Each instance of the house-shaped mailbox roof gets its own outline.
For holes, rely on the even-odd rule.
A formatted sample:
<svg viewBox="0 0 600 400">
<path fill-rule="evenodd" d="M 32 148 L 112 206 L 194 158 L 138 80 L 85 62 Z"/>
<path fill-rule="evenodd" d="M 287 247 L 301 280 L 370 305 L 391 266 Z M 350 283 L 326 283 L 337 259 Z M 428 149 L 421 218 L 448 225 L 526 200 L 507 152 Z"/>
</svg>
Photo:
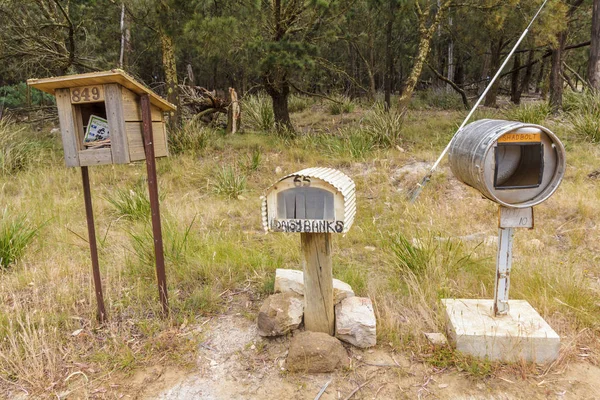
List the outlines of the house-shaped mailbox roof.
<svg viewBox="0 0 600 400">
<path fill-rule="evenodd" d="M 354 221 L 356 213 L 356 187 L 354 181 L 342 172 L 338 170 L 330 168 L 318 168 L 307 168 L 281 178 L 275 183 L 268 188 L 262 202 L 262 220 L 265 231 L 269 231 L 270 216 L 276 210 L 269 210 L 269 198 L 271 193 L 279 191 L 278 184 L 292 177 L 304 177 L 315 178 L 323 182 L 331 187 L 343 198 L 343 208 L 342 215 L 337 215 L 336 219 L 344 220 L 343 233 L 347 232 Z"/>
<path fill-rule="evenodd" d="M 148 94 L 152 104 L 164 111 L 171 111 L 176 109 L 176 107 L 137 81 L 120 69 L 114 69 L 109 71 L 97 72 L 39 79 L 34 78 L 27 81 L 28 85 L 45 92 L 54 95 L 56 89 L 116 83 L 126 88 L 139 95 L 144 94 Z"/>
</svg>

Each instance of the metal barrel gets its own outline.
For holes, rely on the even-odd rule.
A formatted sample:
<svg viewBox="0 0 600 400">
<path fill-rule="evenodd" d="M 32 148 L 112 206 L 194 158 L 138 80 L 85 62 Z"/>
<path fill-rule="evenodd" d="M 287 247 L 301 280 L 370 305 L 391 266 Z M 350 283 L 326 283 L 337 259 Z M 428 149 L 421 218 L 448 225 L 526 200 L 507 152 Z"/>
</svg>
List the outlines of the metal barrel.
<svg viewBox="0 0 600 400">
<path fill-rule="evenodd" d="M 453 139 L 448 152 L 450 168 L 457 179 L 478 190 L 487 198 L 507 207 L 522 208 L 534 206 L 546 200 L 556 191 L 564 176 L 566 164 L 566 155 L 564 147 L 556 135 L 545 127 L 539 125 L 513 121 L 484 119 L 472 123 L 463 128 Z"/>
</svg>

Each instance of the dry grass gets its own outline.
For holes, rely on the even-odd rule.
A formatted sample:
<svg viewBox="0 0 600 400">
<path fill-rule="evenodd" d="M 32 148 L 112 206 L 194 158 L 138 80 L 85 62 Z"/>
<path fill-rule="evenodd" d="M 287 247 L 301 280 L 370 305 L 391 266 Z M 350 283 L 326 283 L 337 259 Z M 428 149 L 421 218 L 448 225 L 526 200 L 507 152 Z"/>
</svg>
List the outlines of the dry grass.
<svg viewBox="0 0 600 400">
<path fill-rule="evenodd" d="M 259 134 L 224 136 L 214 133 L 206 138 L 207 148 L 200 152 L 187 152 L 158 162 L 171 314 L 169 319 L 160 319 L 147 218 L 121 218 L 109 201 L 120 193 L 128 194 L 145 175 L 145 164 L 95 167 L 91 172 L 102 277 L 110 322 L 103 327 L 97 325 L 79 170 L 64 168 L 59 152 L 41 162 L 44 168 L 35 168 L 36 163 L 10 175 L 0 176 L 0 201 L 13 215 L 27 215 L 34 226 L 44 225 L 15 268 L 0 274 L 0 396 L 26 392 L 39 396 L 63 395 L 81 387 L 90 387 L 114 371 L 130 371 L 155 362 L 193 364 L 198 336 L 190 333 L 207 316 L 226 311 L 222 294 L 228 291 L 246 289 L 256 301 L 271 290 L 275 268 L 300 268 L 299 237 L 293 234 L 263 234 L 260 219 L 260 195 L 277 177 L 312 165 L 339 168 L 356 181 L 359 208 L 356 223 L 347 235 L 334 237 L 334 275 L 350 283 L 359 295 L 372 297 L 377 311 L 379 340 L 401 351 L 412 351 L 434 365 L 455 366 L 477 377 L 492 374 L 497 366 L 470 360 L 453 353 L 431 352 L 421 332 L 444 330 L 439 299 L 447 296 L 485 298 L 492 297 L 495 247 L 487 238 L 496 235 L 496 207 L 473 190 L 456 182 L 446 168 L 437 173 L 416 204 L 408 204 L 405 193 L 422 177 L 419 173 L 395 174 L 398 169 L 417 161 L 433 161 L 456 127 L 463 113 L 445 111 L 411 112 L 405 119 L 401 139 L 405 152 L 393 149 L 370 149 L 365 157 L 355 158 L 345 150 L 323 152 L 305 139 L 287 140 Z M 600 149 L 565 135 L 567 129 L 557 123 L 549 127 L 565 139 L 569 153 L 567 176 L 556 196 L 536 208 L 536 230 L 516 233 L 511 297 L 528 300 L 563 338 L 564 345 L 560 363 L 576 360 L 582 347 L 588 348 L 586 361 L 599 363 L 600 271 L 597 217 L 600 213 L 600 184 L 586 176 L 595 169 Z M 237 168 L 243 159 L 257 168 L 242 168 L 247 187 L 237 200 L 214 193 L 215 174 L 223 167 Z M 305 127 L 332 131 L 349 118 L 357 121 L 361 112 L 336 118 L 318 113 L 312 122 L 306 110 L 293 117 Z M 252 153 L 260 147 L 260 160 L 252 164 Z"/>
</svg>

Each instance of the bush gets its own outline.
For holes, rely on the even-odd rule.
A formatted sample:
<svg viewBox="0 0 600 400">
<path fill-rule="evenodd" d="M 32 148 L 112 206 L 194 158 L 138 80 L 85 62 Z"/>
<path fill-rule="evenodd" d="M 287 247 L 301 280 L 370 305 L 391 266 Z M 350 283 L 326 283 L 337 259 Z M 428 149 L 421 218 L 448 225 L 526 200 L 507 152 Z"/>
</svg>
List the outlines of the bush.
<svg viewBox="0 0 600 400">
<path fill-rule="evenodd" d="M 242 107 L 244 112 L 244 125 L 254 130 L 268 132 L 273 130 L 275 122 L 271 98 L 264 93 L 261 93 L 249 96 L 244 98 Z"/>
<path fill-rule="evenodd" d="M 334 99 L 335 101 L 330 103 L 329 107 L 329 111 L 331 115 L 339 115 L 345 113 L 349 113 L 353 112 L 355 108 L 355 104 L 349 97 L 345 96 L 335 96 Z"/>
<path fill-rule="evenodd" d="M 151 214 L 151 210 L 147 186 L 144 180 L 139 180 L 135 185 L 133 189 L 125 189 L 117 188 L 111 195 L 106 197 L 106 200 L 113 206 L 115 215 L 119 218 L 123 218 L 134 221 L 141 221 L 148 220 Z M 164 194 L 160 194 L 160 199 L 164 199 Z"/>
<path fill-rule="evenodd" d="M 246 190 L 246 176 L 241 174 L 232 167 L 222 167 L 217 173 L 213 187 L 215 193 L 229 198 L 236 199 Z"/>
<path fill-rule="evenodd" d="M 39 228 L 32 227 L 23 216 L 12 217 L 9 215 L 6 207 L 2 213 L 0 220 L 0 269 L 6 269 L 18 262 L 24 253 L 26 247 L 33 239 Z"/>
<path fill-rule="evenodd" d="M 169 137 L 170 150 L 175 154 L 179 154 L 187 151 L 195 153 L 200 152 L 206 148 L 209 142 L 210 137 L 215 133 L 211 128 L 207 127 L 201 122 L 200 122 L 193 119 L 180 128 L 173 131 Z"/>
<path fill-rule="evenodd" d="M 26 169 L 31 165 L 35 163 L 40 163 L 44 158 L 44 153 L 52 147 L 52 143 L 46 138 L 33 137 L 26 132 L 24 128 L 19 128 L 7 119 L 0 120 L 0 175 L 10 175 Z"/>
<path fill-rule="evenodd" d="M 302 112 L 306 109 L 312 104 L 312 100 L 309 97 L 300 95 L 292 94 L 294 95 L 289 96 L 288 101 L 288 109 L 290 113 Z"/>
<path fill-rule="evenodd" d="M 589 91 L 582 93 L 567 92 L 565 104 L 567 112 L 567 117 L 571 125 L 569 132 L 577 136 L 581 136 L 596 143 L 600 141 L 600 93 Z"/>
<path fill-rule="evenodd" d="M 460 95 L 453 91 L 447 91 L 445 87 L 441 88 L 437 88 L 418 91 L 411 101 L 410 108 L 415 109 L 430 109 L 453 110 L 460 110 L 465 109 Z"/>
<path fill-rule="evenodd" d="M 383 106 L 380 103 L 377 107 L 366 114 L 362 124 L 362 128 L 371 138 L 374 145 L 385 148 L 393 146 L 400 142 L 404 119 L 404 114 L 399 112 L 394 109 L 386 112 Z"/>
<path fill-rule="evenodd" d="M 522 105 L 512 108 L 506 111 L 505 115 L 508 120 L 518 121 L 528 123 L 536 124 L 540 125 L 547 119 L 551 112 L 551 108 L 547 102 L 538 102 L 536 103 L 522 104 Z"/>
<path fill-rule="evenodd" d="M 27 87 L 26 83 L 22 82 L 21 83 L 14 85 L 0 87 L 0 104 L 4 104 L 8 108 L 18 108 L 27 106 Z M 31 104 L 34 105 L 48 104 L 54 104 L 54 96 L 42 92 L 31 87 Z"/>
</svg>

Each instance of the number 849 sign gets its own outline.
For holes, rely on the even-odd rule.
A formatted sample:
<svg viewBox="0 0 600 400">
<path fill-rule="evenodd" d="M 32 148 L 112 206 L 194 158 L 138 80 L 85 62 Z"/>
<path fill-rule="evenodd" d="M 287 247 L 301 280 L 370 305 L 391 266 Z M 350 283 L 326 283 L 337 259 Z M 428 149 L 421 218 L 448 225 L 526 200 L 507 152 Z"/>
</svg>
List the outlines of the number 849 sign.
<svg viewBox="0 0 600 400">
<path fill-rule="evenodd" d="M 70 90 L 70 98 L 72 104 L 78 104 L 87 103 L 100 102 L 104 101 L 104 93 L 102 85 L 95 85 L 91 86 L 87 86 L 72 88 Z"/>
</svg>

